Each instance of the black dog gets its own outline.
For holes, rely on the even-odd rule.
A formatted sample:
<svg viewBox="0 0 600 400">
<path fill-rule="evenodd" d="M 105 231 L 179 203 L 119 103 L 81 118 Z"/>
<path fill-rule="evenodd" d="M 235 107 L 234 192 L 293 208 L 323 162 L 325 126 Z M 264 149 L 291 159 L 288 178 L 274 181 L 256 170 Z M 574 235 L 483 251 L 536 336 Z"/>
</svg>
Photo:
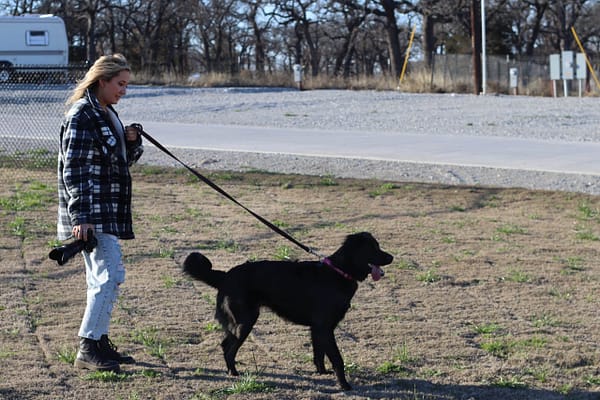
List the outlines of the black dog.
<svg viewBox="0 0 600 400">
<path fill-rule="evenodd" d="M 310 327 L 315 365 L 318 373 L 326 373 L 324 358 L 327 354 L 339 383 L 344 390 L 351 390 L 344 373 L 344 363 L 334 336 L 334 329 L 343 318 L 350 306 L 350 302 L 358 287 L 357 281 L 363 281 L 370 273 L 374 280 L 379 280 L 384 273 L 380 266 L 391 264 L 393 256 L 381 250 L 378 243 L 370 233 L 364 232 L 348 236 L 343 244 L 334 254 L 320 262 L 262 261 L 245 263 L 225 272 L 212 269 L 211 262 L 200 253 L 192 253 L 185 259 L 183 267 L 184 271 L 194 278 L 200 280 L 217 289 L 216 317 L 225 330 L 225 337 L 221 344 L 228 371 L 231 375 L 238 375 L 235 363 L 236 354 L 256 323 L 261 306 L 267 306 L 282 317 L 292 322 Z"/>
</svg>

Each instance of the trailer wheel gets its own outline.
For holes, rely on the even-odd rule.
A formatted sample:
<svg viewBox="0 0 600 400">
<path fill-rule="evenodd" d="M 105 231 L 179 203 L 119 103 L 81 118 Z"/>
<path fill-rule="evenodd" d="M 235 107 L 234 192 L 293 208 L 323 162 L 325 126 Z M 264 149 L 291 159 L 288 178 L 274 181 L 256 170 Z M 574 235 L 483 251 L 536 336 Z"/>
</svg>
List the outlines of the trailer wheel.
<svg viewBox="0 0 600 400">
<path fill-rule="evenodd" d="M 10 65 L 3 63 L 4 64 L 0 64 L 0 83 L 6 83 L 10 81 L 12 74 L 12 69 Z"/>
</svg>

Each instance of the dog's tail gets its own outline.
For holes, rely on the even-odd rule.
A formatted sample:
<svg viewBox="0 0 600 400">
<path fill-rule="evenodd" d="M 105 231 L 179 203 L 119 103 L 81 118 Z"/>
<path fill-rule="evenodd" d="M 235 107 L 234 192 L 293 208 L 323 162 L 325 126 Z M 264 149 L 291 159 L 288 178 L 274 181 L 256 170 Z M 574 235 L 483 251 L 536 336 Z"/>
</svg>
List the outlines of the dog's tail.
<svg viewBox="0 0 600 400">
<path fill-rule="evenodd" d="M 218 289 L 225 276 L 226 272 L 212 269 L 212 264 L 209 259 L 200 253 L 194 252 L 187 256 L 183 264 L 183 271 L 195 279 L 200 280 L 213 287 Z"/>
</svg>

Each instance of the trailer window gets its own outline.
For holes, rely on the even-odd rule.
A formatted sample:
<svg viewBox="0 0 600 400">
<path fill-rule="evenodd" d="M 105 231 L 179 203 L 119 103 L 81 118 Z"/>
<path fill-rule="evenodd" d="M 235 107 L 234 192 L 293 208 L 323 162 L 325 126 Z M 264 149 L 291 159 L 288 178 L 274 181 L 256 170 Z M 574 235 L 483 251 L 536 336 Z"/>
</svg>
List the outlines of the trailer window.
<svg viewBox="0 0 600 400">
<path fill-rule="evenodd" d="M 27 31 L 26 42 L 27 46 L 47 46 L 49 41 L 48 40 L 48 32 L 46 31 L 34 30 L 36 31 Z"/>
</svg>

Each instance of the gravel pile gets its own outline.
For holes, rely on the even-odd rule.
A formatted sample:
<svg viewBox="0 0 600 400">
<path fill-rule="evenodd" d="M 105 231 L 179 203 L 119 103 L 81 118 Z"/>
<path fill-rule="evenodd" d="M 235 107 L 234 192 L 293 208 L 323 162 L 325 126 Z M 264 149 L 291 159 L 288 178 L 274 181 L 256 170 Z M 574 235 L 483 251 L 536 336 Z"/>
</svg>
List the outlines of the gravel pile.
<svg viewBox="0 0 600 400">
<path fill-rule="evenodd" d="M 126 121 L 147 121 L 290 128 L 300 129 L 376 131 L 397 135 L 406 134 L 489 136 L 501 136 L 553 141 L 586 142 L 600 142 L 600 111 L 597 98 L 545 98 L 521 96 L 484 96 L 441 94 L 410 94 L 395 92 L 323 90 L 302 92 L 290 89 L 214 88 L 174 88 L 130 87 L 127 97 L 117 106 L 121 116 Z M 195 149 L 178 149 L 177 154 L 188 163 L 205 169 L 220 170 L 262 170 L 275 172 L 437 183 L 457 185 L 473 185 L 558 190 L 600 194 L 600 175 L 585 175 L 448 165 L 440 165 L 341 158 L 309 157 L 291 155 L 199 150 Z M 142 161 L 148 164 L 177 165 L 173 161 L 148 145 Z"/>
</svg>

